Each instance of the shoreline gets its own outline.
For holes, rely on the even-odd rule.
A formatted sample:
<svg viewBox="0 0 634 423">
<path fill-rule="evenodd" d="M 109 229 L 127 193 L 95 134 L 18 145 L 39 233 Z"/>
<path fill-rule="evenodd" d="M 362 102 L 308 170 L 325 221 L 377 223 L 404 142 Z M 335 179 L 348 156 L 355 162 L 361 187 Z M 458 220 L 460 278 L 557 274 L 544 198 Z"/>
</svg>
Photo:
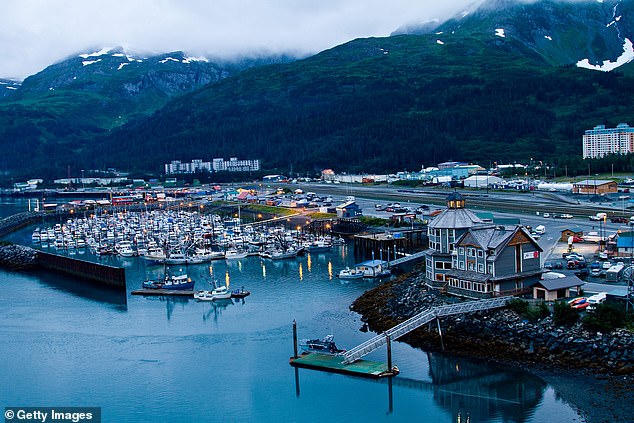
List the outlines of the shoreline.
<svg viewBox="0 0 634 423">
<path fill-rule="evenodd" d="M 468 315 L 444 317 L 441 321 L 445 353 L 463 357 L 480 359 L 493 363 L 520 368 L 525 371 L 539 377 L 554 388 L 559 396 L 570 405 L 589 423 L 602 423 L 631 420 L 631 413 L 627 404 L 634 404 L 634 375 L 631 371 L 631 364 L 620 368 L 603 363 L 591 363 L 587 360 L 575 359 L 574 351 L 544 351 L 532 351 L 532 346 L 526 349 L 513 345 L 499 333 L 491 334 L 486 325 L 493 324 L 494 332 L 502 317 L 507 318 L 511 311 L 505 310 L 479 312 Z M 444 299 L 438 294 L 425 292 L 422 287 L 422 276 L 416 272 L 386 283 L 366 292 L 353 303 L 350 308 L 361 315 L 361 321 L 367 324 L 369 330 L 380 333 L 426 308 L 441 304 Z M 432 331 L 420 328 L 399 340 L 424 351 L 441 351 L 441 342 L 434 323 Z"/>
</svg>

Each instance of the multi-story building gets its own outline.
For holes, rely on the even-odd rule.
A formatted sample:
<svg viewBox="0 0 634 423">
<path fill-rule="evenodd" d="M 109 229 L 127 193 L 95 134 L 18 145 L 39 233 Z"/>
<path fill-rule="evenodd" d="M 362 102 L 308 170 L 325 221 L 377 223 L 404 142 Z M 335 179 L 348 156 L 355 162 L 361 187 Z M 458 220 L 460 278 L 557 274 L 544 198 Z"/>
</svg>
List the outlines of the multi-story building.
<svg viewBox="0 0 634 423">
<path fill-rule="evenodd" d="M 442 212 L 431 221 L 428 226 L 429 249 L 426 252 L 426 279 L 430 285 L 438 288 L 446 285 L 446 273 L 452 269 L 452 255 L 455 249 L 455 243 L 469 228 L 485 223 L 472 212 L 464 208 L 465 202 L 464 198 L 457 192 L 454 192 L 447 197 L 447 209 Z"/>
<path fill-rule="evenodd" d="M 225 171 L 232 172 L 255 171 L 260 170 L 260 160 L 239 160 L 236 158 L 231 158 L 227 161 L 221 158 L 216 158 L 209 162 L 204 162 L 199 159 L 192 160 L 190 163 L 183 163 L 177 160 L 165 165 L 165 173 L 169 174 L 207 172 L 218 172 Z"/>
<path fill-rule="evenodd" d="M 540 255 L 543 250 L 522 226 L 507 227 L 492 225 L 472 227 L 456 241 L 456 245 L 452 259 L 452 269 L 445 275 L 448 281 L 447 292 L 469 297 L 487 297 L 497 295 L 511 295 L 528 292 L 530 287 L 539 281 L 542 273 Z"/>
<path fill-rule="evenodd" d="M 625 154 L 634 152 L 634 128 L 625 123 L 619 123 L 616 128 L 606 128 L 605 125 L 599 125 L 591 130 L 586 130 L 582 140 L 583 150 L 583 158 L 593 158 L 602 157 L 609 154 Z"/>
<path fill-rule="evenodd" d="M 539 280 L 542 272 L 540 258 L 541 248 L 523 227 L 516 225 L 504 227 L 484 222 L 472 212 L 464 208 L 465 202 L 460 193 L 454 192 L 447 199 L 447 208 L 428 224 L 429 248 L 426 252 L 426 282 L 431 288 L 442 289 L 452 294 L 468 297 L 479 298 L 523 292 Z"/>
<path fill-rule="evenodd" d="M 248 160 L 239 160 L 234 157 L 227 160 L 220 158 L 214 158 L 212 161 L 212 168 L 214 172 L 227 171 L 231 172 L 260 171 L 260 161 L 247 159 Z"/>
</svg>

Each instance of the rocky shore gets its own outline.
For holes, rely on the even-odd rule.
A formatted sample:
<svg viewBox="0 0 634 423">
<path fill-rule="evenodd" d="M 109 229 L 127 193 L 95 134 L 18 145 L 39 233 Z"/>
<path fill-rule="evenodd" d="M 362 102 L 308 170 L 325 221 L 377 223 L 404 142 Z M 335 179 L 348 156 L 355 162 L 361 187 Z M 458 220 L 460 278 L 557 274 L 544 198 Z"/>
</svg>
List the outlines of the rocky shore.
<svg viewBox="0 0 634 423">
<path fill-rule="evenodd" d="M 569 327 L 556 327 L 551 316 L 531 323 L 512 310 L 502 309 L 441 318 L 444 346 L 449 353 L 519 366 L 541 376 L 556 387 L 568 401 L 579 409 L 589 422 L 628 421 L 631 417 L 620 403 L 624 400 L 634 404 L 634 333 L 620 328 L 610 333 L 590 332 L 579 323 Z M 424 274 L 414 273 L 382 285 L 365 293 L 354 302 L 350 309 L 360 314 L 371 331 L 381 332 L 410 317 L 433 306 L 456 302 L 458 299 L 426 290 L 423 282 Z M 402 341 L 429 351 L 441 350 L 441 341 L 435 324 L 417 329 Z M 587 389 L 579 390 L 579 376 L 583 376 Z"/>
<path fill-rule="evenodd" d="M 27 270 L 34 269 L 38 266 L 37 255 L 37 251 L 32 248 L 15 244 L 0 245 L 0 267 L 11 270 Z"/>
</svg>

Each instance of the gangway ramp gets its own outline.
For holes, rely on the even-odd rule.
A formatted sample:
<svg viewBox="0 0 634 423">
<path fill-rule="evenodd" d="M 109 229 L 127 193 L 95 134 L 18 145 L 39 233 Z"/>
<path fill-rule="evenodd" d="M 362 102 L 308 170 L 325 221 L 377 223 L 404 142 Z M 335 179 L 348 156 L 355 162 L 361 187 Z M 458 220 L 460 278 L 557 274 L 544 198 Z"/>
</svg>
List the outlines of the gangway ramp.
<svg viewBox="0 0 634 423">
<path fill-rule="evenodd" d="M 405 256 L 389 262 L 387 266 L 391 268 L 412 261 L 417 260 L 425 256 L 426 251 L 422 251 L 416 253 Z"/>
<path fill-rule="evenodd" d="M 437 306 L 422 312 L 376 336 L 349 350 L 343 354 L 343 364 L 350 364 L 363 357 L 378 348 L 387 343 L 388 338 L 395 340 L 404 335 L 430 322 L 438 317 L 499 308 L 505 306 L 513 297 L 507 296 L 490 299 L 476 300 L 447 305 Z"/>
</svg>

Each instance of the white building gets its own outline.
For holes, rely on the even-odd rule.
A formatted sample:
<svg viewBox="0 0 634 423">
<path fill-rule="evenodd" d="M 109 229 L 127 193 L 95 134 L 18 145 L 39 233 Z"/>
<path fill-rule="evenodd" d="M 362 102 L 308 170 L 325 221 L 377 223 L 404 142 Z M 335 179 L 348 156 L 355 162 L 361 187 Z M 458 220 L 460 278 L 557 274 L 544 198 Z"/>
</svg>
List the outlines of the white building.
<svg viewBox="0 0 634 423">
<path fill-rule="evenodd" d="M 175 160 L 168 164 L 165 164 L 165 171 L 166 175 L 183 173 L 212 172 L 228 171 L 233 172 L 256 171 L 260 170 L 260 160 L 239 160 L 235 157 L 228 160 L 220 158 L 215 158 L 210 162 L 204 162 L 199 159 L 192 160 L 190 163 L 185 163 Z"/>
<path fill-rule="evenodd" d="M 483 175 L 474 175 L 467 178 L 463 180 L 464 187 L 479 188 L 483 188 L 490 187 L 494 185 L 501 185 L 504 181 L 503 179 L 495 176 Z"/>
<path fill-rule="evenodd" d="M 582 140 L 583 150 L 583 158 L 593 158 L 602 157 L 608 154 L 625 154 L 634 152 L 634 128 L 630 127 L 627 123 L 619 123 L 616 128 L 605 128 L 605 125 L 599 125 L 591 130 L 586 130 Z"/>
</svg>

